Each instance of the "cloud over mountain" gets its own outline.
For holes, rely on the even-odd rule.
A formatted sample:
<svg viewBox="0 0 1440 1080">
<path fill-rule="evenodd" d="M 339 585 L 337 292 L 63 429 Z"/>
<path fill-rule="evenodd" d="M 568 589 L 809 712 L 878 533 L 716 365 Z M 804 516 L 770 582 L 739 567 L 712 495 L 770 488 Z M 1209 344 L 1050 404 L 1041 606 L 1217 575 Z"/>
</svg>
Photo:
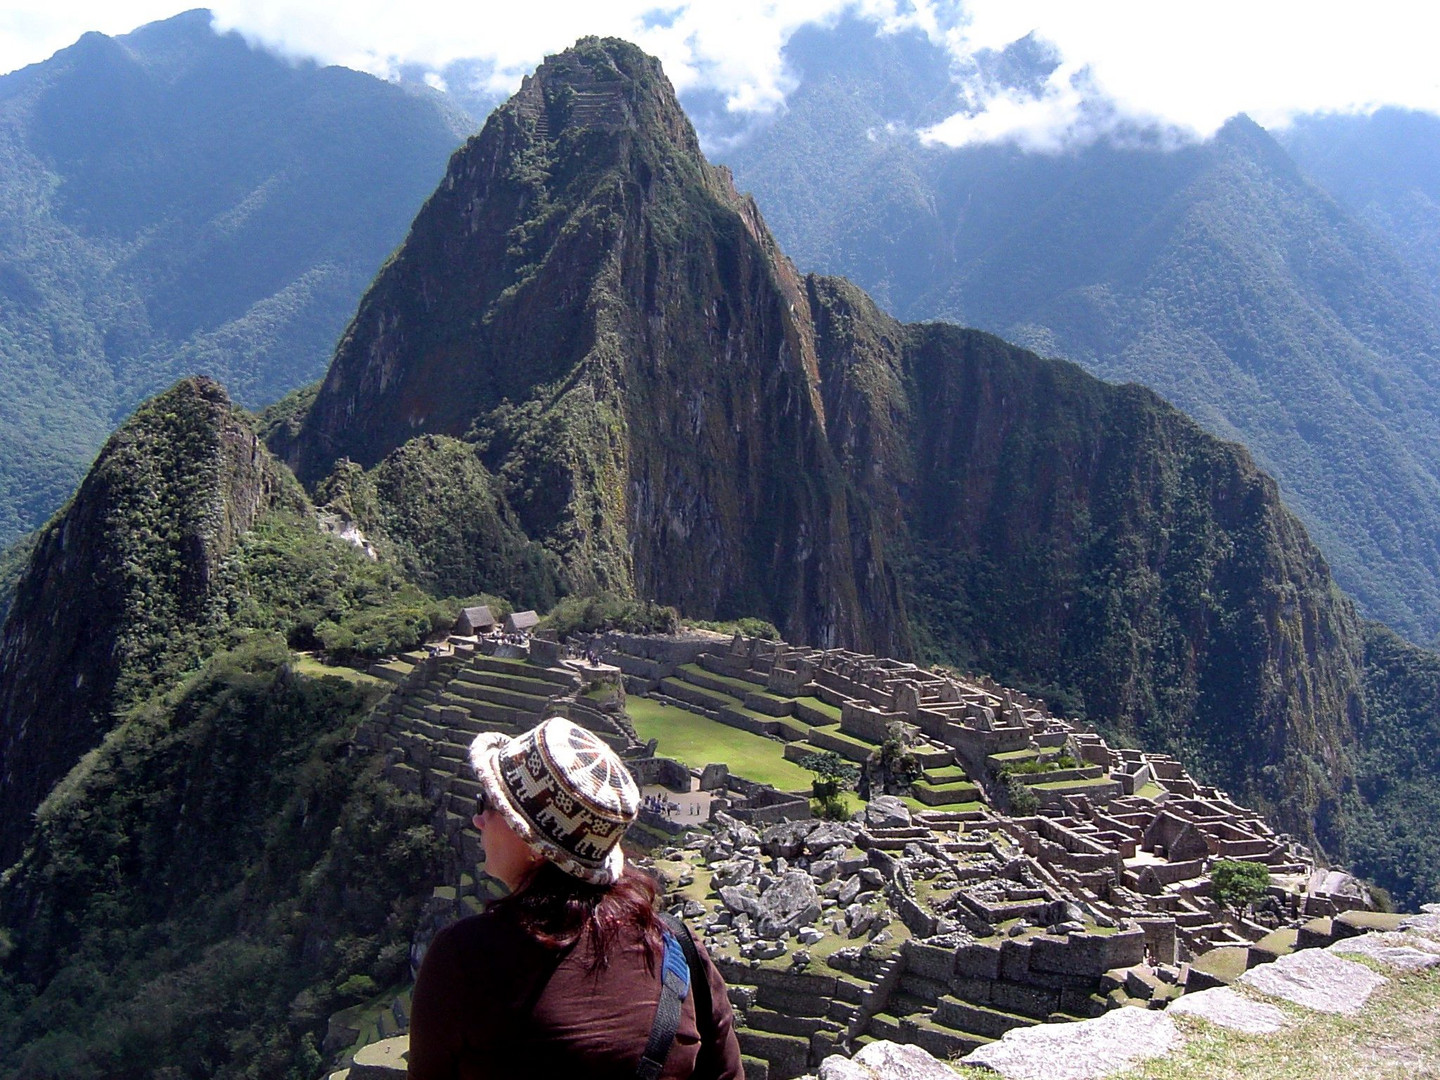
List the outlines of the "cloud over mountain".
<svg viewBox="0 0 1440 1080">
<path fill-rule="evenodd" d="M 1044 152 L 1089 143 L 1099 137 L 1206 138 L 1238 112 L 1272 128 L 1301 113 L 1368 112 L 1385 105 L 1440 112 L 1440 82 L 1433 78 L 1430 47 L 1440 29 L 1440 12 L 1384 0 L 1366 6 L 1362 19 L 1352 5 L 1281 1 L 1260 5 L 1225 0 L 1204 4 L 1099 3 L 1091 0 L 738 0 L 723 5 L 692 0 L 560 0 L 546 4 L 543 19 L 527 6 L 423 0 L 404 5 L 340 4 L 333 0 L 216 0 L 216 25 L 285 53 L 444 87 L 470 103 L 497 104 L 538 61 L 586 34 L 623 35 L 659 57 L 681 95 L 710 94 L 729 114 L 764 115 L 782 107 L 795 82 L 784 61 L 783 48 L 800 28 L 858 15 L 890 31 L 918 31 L 947 48 L 958 88 L 956 113 L 924 133 L 928 140 L 951 145 L 1004 141 Z M 0 71 L 39 60 L 91 29 L 115 33 L 173 13 L 173 7 L 151 0 L 123 0 L 103 7 L 77 3 L 58 10 L 37 0 L 23 0 L 0 14 Z M 1016 81 L 996 76 L 996 57 L 1013 61 L 1016 44 L 1029 42 L 1050 59 Z"/>
</svg>

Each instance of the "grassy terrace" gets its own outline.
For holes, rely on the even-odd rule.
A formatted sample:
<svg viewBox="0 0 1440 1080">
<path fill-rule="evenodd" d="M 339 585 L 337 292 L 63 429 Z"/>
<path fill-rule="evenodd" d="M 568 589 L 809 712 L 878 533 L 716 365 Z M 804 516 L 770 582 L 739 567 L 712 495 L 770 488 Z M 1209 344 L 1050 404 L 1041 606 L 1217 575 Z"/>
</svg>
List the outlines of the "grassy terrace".
<svg viewBox="0 0 1440 1080">
<path fill-rule="evenodd" d="M 1106 785 L 1114 783 L 1107 775 L 1090 779 L 1082 779 L 1029 784 L 1027 786 L 1037 790 L 1065 790 Z"/>
<path fill-rule="evenodd" d="M 876 748 L 877 744 L 837 730 L 833 731 L 827 729 L 824 733 L 828 739 L 837 741 L 862 751 L 867 755 Z"/>
<path fill-rule="evenodd" d="M 677 679 L 667 679 L 661 681 L 661 691 L 679 696 L 670 684 L 680 684 L 686 692 L 703 698 L 715 709 L 729 708 L 758 722 L 770 724 L 787 721 L 797 737 L 803 736 L 809 729 L 806 725 L 789 717 L 776 717 L 745 706 L 741 698 Z"/>
<path fill-rule="evenodd" d="M 978 794 L 978 786 L 966 780 L 943 783 L 933 783 L 922 780 L 915 782 L 916 787 L 923 787 L 928 790 L 943 793 L 956 794 L 954 793 Z"/>
<path fill-rule="evenodd" d="M 842 710 L 838 707 L 830 704 L 817 697 L 799 697 L 794 699 L 797 706 L 803 705 L 828 718 L 833 722 L 838 724 L 842 717 Z"/>
<path fill-rule="evenodd" d="M 679 670 L 728 686 L 741 698 L 748 693 L 765 691 L 764 686 L 750 681 L 711 672 L 695 663 L 680 666 Z"/>
<path fill-rule="evenodd" d="M 353 668 L 328 665 L 307 654 L 292 654 L 292 668 L 296 673 L 313 678 L 328 676 L 338 677 L 361 686 L 374 686 L 387 687 L 391 685 L 388 681 Z"/>
<path fill-rule="evenodd" d="M 685 693 L 702 698 L 715 708 L 726 706 L 741 708 L 741 699 L 737 696 L 705 687 L 677 678 L 661 679 L 660 688 L 662 692 L 674 696 Z"/>
<path fill-rule="evenodd" d="M 955 764 L 925 770 L 925 779 L 934 784 L 945 784 L 968 780 L 968 776 L 962 766 Z"/>
<path fill-rule="evenodd" d="M 759 783 L 768 783 L 784 791 L 809 792 L 813 778 L 811 773 L 784 759 L 782 742 L 747 732 L 694 713 L 640 697 L 629 697 L 626 709 L 641 740 L 657 738 L 660 752 L 697 768 L 712 762 L 725 762 L 734 774 Z"/>
<path fill-rule="evenodd" d="M 483 659 L 488 663 L 503 664 L 514 668 L 517 674 L 522 674 L 528 671 L 534 671 L 535 667 L 527 660 L 514 657 L 502 657 L 486 654 Z"/>
<path fill-rule="evenodd" d="M 533 678 L 505 673 L 486 671 L 475 672 L 475 677 L 461 680 L 471 684 L 491 686 L 532 697 L 547 699 L 562 690 L 556 684 Z"/>
<path fill-rule="evenodd" d="M 1033 761 L 1040 761 L 1045 755 L 1039 750 L 1032 748 L 1025 748 L 1018 750 L 988 755 L 986 760 L 993 767 L 1023 765 Z"/>
</svg>

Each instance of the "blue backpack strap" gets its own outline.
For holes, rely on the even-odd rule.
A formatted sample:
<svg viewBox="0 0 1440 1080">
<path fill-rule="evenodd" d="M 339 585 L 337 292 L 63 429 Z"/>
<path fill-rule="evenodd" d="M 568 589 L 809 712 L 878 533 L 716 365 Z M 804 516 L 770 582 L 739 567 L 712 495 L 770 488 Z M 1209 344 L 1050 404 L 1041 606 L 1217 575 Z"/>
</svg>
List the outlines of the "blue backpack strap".
<svg viewBox="0 0 1440 1080">
<path fill-rule="evenodd" d="M 690 969 L 685 950 L 673 931 L 668 926 L 663 930 L 664 952 L 662 967 L 661 992 L 649 1039 L 638 1064 L 636 1074 L 639 1080 L 657 1080 L 663 1069 L 678 1028 L 682 1003 L 689 993 L 691 982 Z"/>
</svg>

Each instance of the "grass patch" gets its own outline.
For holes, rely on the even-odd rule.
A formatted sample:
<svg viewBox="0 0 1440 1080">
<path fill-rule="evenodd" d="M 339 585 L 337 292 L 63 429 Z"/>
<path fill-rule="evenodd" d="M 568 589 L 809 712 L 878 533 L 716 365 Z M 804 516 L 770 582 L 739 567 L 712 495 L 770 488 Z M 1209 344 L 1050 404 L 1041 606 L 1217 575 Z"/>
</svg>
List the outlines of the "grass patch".
<svg viewBox="0 0 1440 1080">
<path fill-rule="evenodd" d="M 1018 762 L 1029 759 L 1038 759 L 1041 755 L 1041 751 L 1031 748 L 1026 748 L 1018 750 L 993 754 L 988 757 L 1001 762 Z"/>
<path fill-rule="evenodd" d="M 928 768 L 924 770 L 924 778 L 933 784 L 945 784 L 949 783 L 966 781 L 970 778 L 961 765 L 949 765 L 937 768 Z"/>
<path fill-rule="evenodd" d="M 1056 781 L 1025 785 L 1036 790 L 1067 790 L 1076 788 L 1093 787 L 1115 783 L 1109 777 L 1103 776 L 1090 779 L 1080 779 L 1065 781 Z"/>
<path fill-rule="evenodd" d="M 1141 798 L 1153 800 L 1165 793 L 1165 789 L 1154 782 L 1150 782 L 1136 790 L 1135 795 Z"/>
<path fill-rule="evenodd" d="M 868 741 L 841 731 L 834 731 L 827 729 L 818 729 L 821 733 L 821 737 L 827 742 L 839 742 L 863 751 L 867 756 L 872 751 L 877 748 L 878 744 Z"/>
<path fill-rule="evenodd" d="M 739 697 L 676 678 L 668 678 L 661 681 L 660 687 L 663 692 L 684 701 L 686 694 L 704 699 L 713 708 L 727 707 L 744 708 Z"/>
<path fill-rule="evenodd" d="M 927 790 L 942 793 L 955 793 L 969 791 L 978 792 L 978 786 L 966 780 L 960 780 L 942 783 L 928 782 L 924 780 L 914 782 L 916 787 L 922 787 Z"/>
<path fill-rule="evenodd" d="M 732 688 L 742 697 L 748 693 L 764 691 L 764 685 L 747 680 L 715 673 L 704 668 L 696 662 L 680 666 L 678 670 L 698 676 L 702 679 L 719 683 Z"/>
<path fill-rule="evenodd" d="M 707 717 L 645 698 L 633 696 L 627 699 L 626 709 L 641 740 L 658 739 L 660 753 L 698 767 L 714 762 L 723 762 L 738 776 L 760 783 L 768 783 L 783 791 L 809 792 L 814 775 L 782 757 L 784 743 L 711 720 Z"/>
<path fill-rule="evenodd" d="M 391 686 L 388 681 L 350 667 L 328 665 L 307 654 L 293 654 L 291 664 L 293 670 L 298 674 L 313 678 L 321 678 L 327 676 L 339 677 L 359 686 Z"/>
<path fill-rule="evenodd" d="M 842 715 L 842 710 L 838 707 L 830 704 L 816 697 L 799 697 L 795 699 L 797 706 L 802 704 L 809 708 L 830 718 L 836 723 L 840 722 Z"/>
</svg>

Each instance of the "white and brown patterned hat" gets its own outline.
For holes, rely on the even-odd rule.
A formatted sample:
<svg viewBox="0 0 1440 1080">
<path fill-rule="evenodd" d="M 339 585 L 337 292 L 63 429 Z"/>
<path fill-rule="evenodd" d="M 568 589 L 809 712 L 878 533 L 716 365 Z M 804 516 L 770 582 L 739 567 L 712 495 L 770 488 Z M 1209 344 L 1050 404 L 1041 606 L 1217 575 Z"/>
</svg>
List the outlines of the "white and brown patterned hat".
<svg viewBox="0 0 1440 1080">
<path fill-rule="evenodd" d="M 553 717 L 515 738 L 492 732 L 479 734 L 470 747 L 470 761 L 485 791 L 487 805 L 493 807 L 529 846 L 573 876 L 598 884 L 608 884 L 618 879 L 625 863 L 619 841 L 639 810 L 639 791 L 627 768 L 613 751 L 590 732 L 561 717 Z"/>
</svg>

